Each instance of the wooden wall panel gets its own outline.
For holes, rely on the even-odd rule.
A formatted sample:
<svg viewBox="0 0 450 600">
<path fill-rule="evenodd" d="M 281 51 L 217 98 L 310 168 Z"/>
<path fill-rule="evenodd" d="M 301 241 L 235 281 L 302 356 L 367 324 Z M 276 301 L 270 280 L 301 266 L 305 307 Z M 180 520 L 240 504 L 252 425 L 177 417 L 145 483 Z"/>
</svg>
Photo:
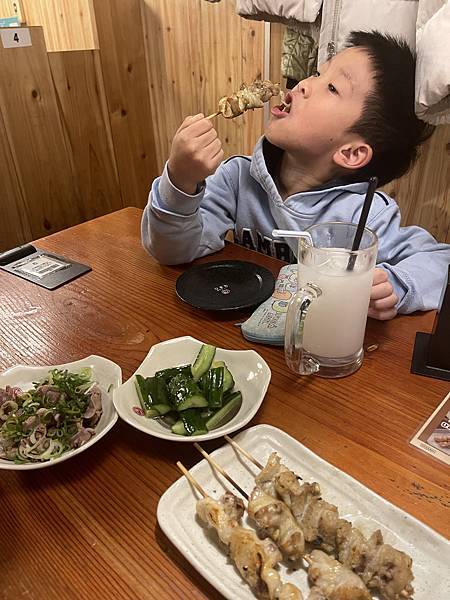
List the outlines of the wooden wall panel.
<svg viewBox="0 0 450 600">
<path fill-rule="evenodd" d="M 270 28 L 271 28 L 270 43 L 270 72 L 272 80 L 281 82 L 284 86 L 286 80 L 282 78 L 281 71 L 281 56 L 283 35 L 286 26 L 279 23 L 271 23 Z"/>
<path fill-rule="evenodd" d="M 399 204 L 402 214 L 402 225 L 416 224 L 428 230 L 438 240 L 450 243 L 450 135 L 450 125 L 438 127 L 431 138 L 422 147 L 420 157 L 412 170 L 401 178 L 390 183 L 384 188 Z"/>
<path fill-rule="evenodd" d="M 2 75 L 2 83 L 0 87 L 0 98 L 7 137 L 12 153 L 15 169 L 20 182 L 31 225 L 32 237 L 37 238 L 85 219 L 81 206 L 76 180 L 73 174 L 63 133 L 42 30 L 41 28 L 30 28 L 33 46 L 27 47 L 5 49 L 0 44 L 0 71 Z"/>
<path fill-rule="evenodd" d="M 98 43 L 92 4 L 92 0 L 22 0 L 23 15 L 28 26 L 43 26 L 46 44 L 48 51 L 78 50 L 98 48 Z M 106 3 L 110 0 L 102 0 Z"/>
<path fill-rule="evenodd" d="M 140 0 L 108 0 L 94 0 L 94 5 L 100 48 L 101 62 L 112 132 L 123 202 L 127 205 L 142 207 L 146 204 L 151 182 L 158 173 L 155 156 L 155 146 L 152 121 L 158 118 L 162 110 L 161 103 L 150 106 L 150 97 L 144 49 L 143 28 L 141 19 Z"/>
<path fill-rule="evenodd" d="M 199 113 L 210 114 L 216 110 L 217 102 L 220 97 L 233 91 L 244 81 L 249 82 L 263 71 L 264 23 L 242 20 L 235 14 L 233 2 L 211 3 L 200 0 L 185 0 L 181 3 L 170 0 L 141 0 L 145 32 L 146 50 L 155 133 L 157 161 L 159 172 L 168 156 L 173 134 L 187 115 Z M 230 121 L 218 116 L 214 122 L 224 146 L 225 155 L 250 153 L 256 140 L 262 132 L 262 111 L 255 112 Z"/>
<path fill-rule="evenodd" d="M 50 64 L 67 144 L 70 149 L 70 155 L 80 194 L 80 201 L 84 217 L 90 219 L 123 207 L 119 185 L 117 170 L 101 71 L 98 51 L 77 51 L 73 52 L 54 52 L 49 54 Z"/>
<path fill-rule="evenodd" d="M 0 0 L 0 18 L 4 18 L 17 17 L 20 23 L 22 20 L 23 11 L 22 8 L 22 0 Z"/>
<path fill-rule="evenodd" d="M 0 210 L 0 252 L 1 252 L 27 242 L 32 239 L 31 229 L 26 206 L 19 181 L 8 141 L 2 114 L 0 110 L 0 177 L 1 187 Z"/>
</svg>

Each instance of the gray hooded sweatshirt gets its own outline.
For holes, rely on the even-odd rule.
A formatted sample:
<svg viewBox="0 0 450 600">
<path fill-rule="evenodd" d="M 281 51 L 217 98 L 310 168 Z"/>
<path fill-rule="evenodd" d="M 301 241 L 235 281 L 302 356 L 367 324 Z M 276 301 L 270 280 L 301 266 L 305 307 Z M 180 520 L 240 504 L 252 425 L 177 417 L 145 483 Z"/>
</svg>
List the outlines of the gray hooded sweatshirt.
<svg viewBox="0 0 450 600">
<path fill-rule="evenodd" d="M 278 152 L 263 136 L 257 143 L 252 157 L 240 156 L 233 157 L 222 163 L 214 174 L 208 177 L 195 195 L 188 195 L 176 188 L 169 178 L 166 164 L 163 174 L 154 181 L 142 221 L 142 239 L 144 247 L 162 264 L 181 264 L 224 248 L 226 233 L 231 229 L 236 243 L 288 262 L 295 262 L 296 241 L 292 239 L 276 240 L 272 238 L 272 229 L 303 230 L 314 224 L 331 221 L 358 222 L 367 187 L 365 182 L 347 184 L 333 183 L 320 188 L 294 194 L 283 200 L 270 173 L 273 156 Z M 436 241 L 428 232 L 416 226 L 401 227 L 399 206 L 386 193 L 376 192 L 366 226 L 376 233 L 379 239 L 377 266 L 385 269 L 399 299 L 397 309 L 401 313 L 438 308 L 450 260 L 450 246 Z"/>
</svg>

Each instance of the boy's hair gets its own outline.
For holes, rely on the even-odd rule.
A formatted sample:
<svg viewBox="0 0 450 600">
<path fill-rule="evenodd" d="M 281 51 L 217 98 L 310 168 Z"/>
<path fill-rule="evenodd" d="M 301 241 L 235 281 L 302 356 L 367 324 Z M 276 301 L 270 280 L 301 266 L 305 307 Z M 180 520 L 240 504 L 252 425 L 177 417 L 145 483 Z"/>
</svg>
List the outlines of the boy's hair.
<svg viewBox="0 0 450 600">
<path fill-rule="evenodd" d="M 435 128 L 417 118 L 414 111 L 415 79 L 415 55 L 405 41 L 376 31 L 367 32 L 353 31 L 348 38 L 348 46 L 362 48 L 368 53 L 373 69 L 374 88 L 365 101 L 362 114 L 349 131 L 361 136 L 373 149 L 373 157 L 367 165 L 345 178 L 350 181 L 363 181 L 374 175 L 378 177 L 379 185 L 383 185 L 406 173 L 418 155 L 417 149 L 420 144 L 431 136 Z"/>
</svg>

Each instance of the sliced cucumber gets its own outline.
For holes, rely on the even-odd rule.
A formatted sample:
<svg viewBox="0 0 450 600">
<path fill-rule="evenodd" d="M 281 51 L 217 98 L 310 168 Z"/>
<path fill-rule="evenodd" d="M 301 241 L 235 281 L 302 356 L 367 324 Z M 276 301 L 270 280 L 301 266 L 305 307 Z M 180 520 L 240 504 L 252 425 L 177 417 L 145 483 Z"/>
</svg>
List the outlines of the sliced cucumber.
<svg viewBox="0 0 450 600">
<path fill-rule="evenodd" d="M 140 375 L 136 375 L 134 383 L 135 383 L 135 386 L 139 401 L 143 410 L 145 411 L 146 407 L 146 402 L 147 397 L 145 389 L 145 379 Z"/>
<path fill-rule="evenodd" d="M 242 403 L 242 395 L 239 391 L 232 394 L 229 398 L 226 404 L 209 418 L 206 422 L 206 426 L 209 431 L 217 428 L 225 424 L 231 420 L 237 414 L 241 407 Z"/>
<path fill-rule="evenodd" d="M 187 376 L 191 376 L 191 365 L 181 365 L 183 366 L 169 368 L 158 371 L 155 373 L 155 377 L 160 378 L 167 382 L 179 373 L 183 374 Z"/>
<path fill-rule="evenodd" d="M 212 365 L 212 368 L 221 366 L 224 368 L 223 389 L 224 393 L 233 388 L 235 383 L 232 375 L 230 371 L 226 365 L 224 361 L 217 360 L 219 361 L 213 361 Z"/>
<path fill-rule="evenodd" d="M 193 436 L 208 433 L 204 420 L 201 416 L 199 411 L 194 409 L 184 410 L 180 420 L 172 426 L 172 432 L 181 435 Z"/>
<path fill-rule="evenodd" d="M 203 344 L 197 356 L 195 362 L 191 366 L 191 371 L 194 381 L 198 381 L 202 376 L 203 374 L 207 372 L 210 367 L 215 355 L 216 347 L 207 344 Z"/>
<path fill-rule="evenodd" d="M 153 404 L 151 408 L 156 411 L 158 415 L 163 415 L 173 410 L 173 409 L 170 405 L 166 404 Z"/>
<path fill-rule="evenodd" d="M 181 418 L 188 435 L 199 435 L 207 433 L 208 431 L 206 427 L 205 420 L 201 416 L 199 411 L 194 409 L 189 409 L 182 412 Z"/>
<path fill-rule="evenodd" d="M 182 411 L 190 408 L 199 407 L 204 407 L 208 405 L 206 398 L 203 395 L 200 389 L 193 379 L 187 378 L 181 373 L 173 377 L 169 382 L 168 387 L 174 407 L 178 411 Z"/>
<path fill-rule="evenodd" d="M 223 403 L 223 384 L 224 368 L 221 366 L 210 368 L 205 375 L 206 381 L 204 385 L 204 394 L 208 402 L 209 407 L 216 409 L 221 408 Z"/>
<path fill-rule="evenodd" d="M 172 432 L 178 435 L 184 435 L 184 436 L 188 435 L 188 433 L 186 429 L 182 420 L 178 420 L 173 426 L 172 424 L 171 430 Z"/>
</svg>

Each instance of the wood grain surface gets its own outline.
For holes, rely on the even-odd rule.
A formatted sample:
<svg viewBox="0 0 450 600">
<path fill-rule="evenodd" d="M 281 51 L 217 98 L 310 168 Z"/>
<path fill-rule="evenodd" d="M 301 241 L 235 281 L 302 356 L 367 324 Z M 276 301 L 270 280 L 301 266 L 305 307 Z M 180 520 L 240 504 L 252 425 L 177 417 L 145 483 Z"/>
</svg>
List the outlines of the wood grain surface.
<svg viewBox="0 0 450 600">
<path fill-rule="evenodd" d="M 123 207 L 113 143 L 100 62 L 99 51 L 52 52 L 48 54 L 55 91 L 67 146 L 70 150 L 70 155 L 80 194 L 79 207 L 84 221 L 119 209 Z"/>
<path fill-rule="evenodd" d="M 92 265 L 93 271 L 51 293 L 0 270 L 0 367 L 5 369 L 16 364 L 57 364 L 99 353 L 122 366 L 124 381 L 133 373 L 154 343 L 186 334 L 228 349 L 256 349 L 272 369 L 272 380 L 262 407 L 249 425 L 268 423 L 283 429 L 317 454 L 444 535 L 450 537 L 448 468 L 407 444 L 410 438 L 448 392 L 449 383 L 409 374 L 415 331 L 431 331 L 433 312 L 400 317 L 386 323 L 369 320 L 365 345 L 377 344 L 379 349 L 366 354 L 362 368 L 350 377 L 336 381 L 297 377 L 286 368 L 282 349 L 253 344 L 244 340 L 234 323 L 242 321 L 249 313 L 218 315 L 197 310 L 181 302 L 175 294 L 175 279 L 186 267 L 160 266 L 141 247 L 139 232 L 141 210 L 128 208 L 36 241 L 37 246 Z M 44 470 L 23 472 L 3 471 L 0 480 L 2 515 L 0 522 L 0 599 L 78 599 L 221 598 L 168 541 L 156 523 L 156 508 L 160 495 L 180 476 L 174 462 L 181 459 L 190 468 L 200 457 L 189 444 L 177 444 L 153 438 L 119 421 L 108 435 L 76 458 Z M 267 266 L 276 275 L 283 263 L 229 243 L 222 252 L 202 260 L 245 259 Z M 208 451 L 222 444 L 221 439 L 203 445 Z"/>
<path fill-rule="evenodd" d="M 22 13 L 27 25 L 43 27 L 46 44 L 48 51 L 88 50 L 98 48 L 98 42 L 92 0 L 22 0 Z"/>
<path fill-rule="evenodd" d="M 151 105 L 143 39 L 140 0 L 107 0 L 92 0 L 95 12 L 100 50 L 101 64 L 121 190 L 124 205 L 145 207 L 152 180 L 159 174 L 155 157 L 155 146 L 152 122 L 154 118 L 158 118 L 157 105 Z"/>
<path fill-rule="evenodd" d="M 63 131 L 52 79 L 42 28 L 34 27 L 30 29 L 32 45 L 27 47 L 5 49 L 0 43 L 0 69 L 2 82 L 0 86 L 0 105 L 6 132 L 6 137 L 14 161 L 13 171 L 20 181 L 20 188 L 26 208 L 24 214 L 28 220 L 34 238 L 62 229 L 69 223 L 79 223 L 82 219 L 79 193 Z M 14 230 L 14 222 L 10 228 Z"/>
</svg>

